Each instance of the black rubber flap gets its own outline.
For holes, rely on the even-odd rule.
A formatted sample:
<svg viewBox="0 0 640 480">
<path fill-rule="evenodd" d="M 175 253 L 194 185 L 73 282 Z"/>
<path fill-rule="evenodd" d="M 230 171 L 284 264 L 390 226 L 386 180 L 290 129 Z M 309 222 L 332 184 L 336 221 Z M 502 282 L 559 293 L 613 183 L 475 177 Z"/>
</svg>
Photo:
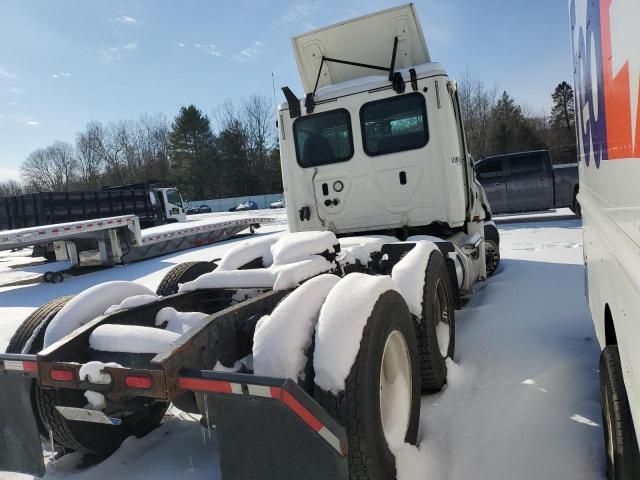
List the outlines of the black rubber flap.
<svg viewBox="0 0 640 480">
<path fill-rule="evenodd" d="M 45 472 L 44 460 L 41 442 L 35 417 L 32 408 L 30 390 L 33 379 L 17 375 L 0 375 L 0 471 L 9 471 L 29 474 L 41 477 Z"/>
</svg>

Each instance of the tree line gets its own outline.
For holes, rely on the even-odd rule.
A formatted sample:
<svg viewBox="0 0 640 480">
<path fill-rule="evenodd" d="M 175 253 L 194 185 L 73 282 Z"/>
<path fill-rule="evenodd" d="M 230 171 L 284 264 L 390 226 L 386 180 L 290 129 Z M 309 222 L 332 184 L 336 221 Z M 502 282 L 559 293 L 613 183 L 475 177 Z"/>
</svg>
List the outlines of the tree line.
<svg viewBox="0 0 640 480">
<path fill-rule="evenodd" d="M 272 103 L 265 96 L 253 95 L 237 103 L 226 101 L 215 110 L 211 118 L 193 105 L 182 107 L 171 123 L 163 114 L 145 114 L 134 120 L 122 120 L 106 123 L 91 121 L 78 133 L 73 144 L 59 141 L 31 152 L 21 167 L 22 182 L 10 181 L 0 182 L 0 197 L 34 191 L 94 190 L 102 187 L 157 181 L 177 186 L 188 199 L 197 200 L 282 192 L 279 152 Z M 500 94 L 498 87 L 488 88 L 468 72 L 457 85 L 469 150 L 476 160 L 493 155 L 536 149 L 549 149 L 556 164 L 576 162 L 575 114 L 573 90 L 567 82 L 561 82 L 552 94 L 553 106 L 550 115 L 530 113 L 505 91 Z"/>
<path fill-rule="evenodd" d="M 103 187 L 151 182 L 167 183 L 178 187 L 186 197 L 195 200 L 264 194 L 282 191 L 280 168 L 273 104 L 265 97 L 254 95 L 238 103 L 226 101 L 214 112 L 213 120 L 193 105 L 182 107 L 171 123 L 163 114 L 143 115 L 135 120 L 123 120 L 105 123 L 91 120 L 76 136 L 74 143 L 58 141 L 30 153 L 21 166 L 22 183 L 11 181 L 0 183 L 0 196 L 36 191 L 95 190 Z"/>
<path fill-rule="evenodd" d="M 558 84 L 551 96 L 553 103 L 550 115 L 530 113 L 505 91 L 500 93 L 497 87 L 487 88 L 484 83 L 467 72 L 458 85 L 461 108 L 469 150 L 476 160 L 490 156 L 529 150 L 544 149 L 549 150 L 555 163 L 572 163 L 577 161 L 574 96 L 572 87 L 565 81 Z"/>
</svg>

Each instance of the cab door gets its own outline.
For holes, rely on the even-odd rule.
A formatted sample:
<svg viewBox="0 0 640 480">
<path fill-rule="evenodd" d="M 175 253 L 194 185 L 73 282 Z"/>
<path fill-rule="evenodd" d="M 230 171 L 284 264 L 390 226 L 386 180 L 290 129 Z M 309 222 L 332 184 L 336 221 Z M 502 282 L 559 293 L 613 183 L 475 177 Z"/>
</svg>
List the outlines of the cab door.
<svg viewBox="0 0 640 480">
<path fill-rule="evenodd" d="M 492 213 L 501 213 L 510 211 L 510 206 L 507 200 L 507 186 L 508 164 L 505 158 L 498 157 L 479 161 L 476 165 L 477 178 L 484 188 Z"/>
</svg>

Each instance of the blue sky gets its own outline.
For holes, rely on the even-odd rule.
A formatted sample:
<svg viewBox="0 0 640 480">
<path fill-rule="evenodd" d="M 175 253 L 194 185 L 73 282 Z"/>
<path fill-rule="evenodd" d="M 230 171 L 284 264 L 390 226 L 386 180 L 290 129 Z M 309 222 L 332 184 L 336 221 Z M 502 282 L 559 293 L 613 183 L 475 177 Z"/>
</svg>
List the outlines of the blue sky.
<svg viewBox="0 0 640 480">
<path fill-rule="evenodd" d="M 19 178 L 19 166 L 30 151 L 59 139 L 73 142 L 76 133 L 90 120 L 105 121 L 136 117 L 145 112 L 162 112 L 172 119 L 181 105 L 193 103 L 209 115 L 225 98 L 236 100 L 255 92 L 273 97 L 271 73 L 275 75 L 276 87 L 287 85 L 302 95 L 289 37 L 313 28 L 396 5 L 402 1 L 308 0 L 289 1 L 221 0 L 130 0 L 126 2 L 78 0 L 0 0 L 0 179 Z M 468 69 L 489 86 L 499 85 L 535 113 L 550 109 L 552 89 L 562 80 L 571 81 L 570 43 L 567 8 L 565 0 L 420 0 L 415 3 L 433 60 L 442 62 L 454 78 Z M 278 103 L 283 99 L 278 89 Z"/>
</svg>

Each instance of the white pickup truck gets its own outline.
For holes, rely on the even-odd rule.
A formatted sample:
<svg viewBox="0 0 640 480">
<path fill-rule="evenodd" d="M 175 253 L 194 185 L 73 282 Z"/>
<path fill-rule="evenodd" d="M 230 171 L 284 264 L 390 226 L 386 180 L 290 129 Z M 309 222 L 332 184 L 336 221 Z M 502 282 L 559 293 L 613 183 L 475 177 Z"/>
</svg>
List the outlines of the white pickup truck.
<svg viewBox="0 0 640 480">
<path fill-rule="evenodd" d="M 636 0 L 593 1 L 589 0 L 569 0 L 572 31 L 575 82 L 580 184 L 579 202 L 582 207 L 587 296 L 596 332 L 602 350 L 600 361 L 601 397 L 609 479 L 624 480 L 640 478 L 640 459 L 636 434 L 640 421 L 640 239 L 640 196 L 637 191 L 640 174 L 640 133 L 638 119 L 638 106 L 640 50 L 637 43 L 637 33 L 640 22 L 640 3 Z"/>
</svg>

